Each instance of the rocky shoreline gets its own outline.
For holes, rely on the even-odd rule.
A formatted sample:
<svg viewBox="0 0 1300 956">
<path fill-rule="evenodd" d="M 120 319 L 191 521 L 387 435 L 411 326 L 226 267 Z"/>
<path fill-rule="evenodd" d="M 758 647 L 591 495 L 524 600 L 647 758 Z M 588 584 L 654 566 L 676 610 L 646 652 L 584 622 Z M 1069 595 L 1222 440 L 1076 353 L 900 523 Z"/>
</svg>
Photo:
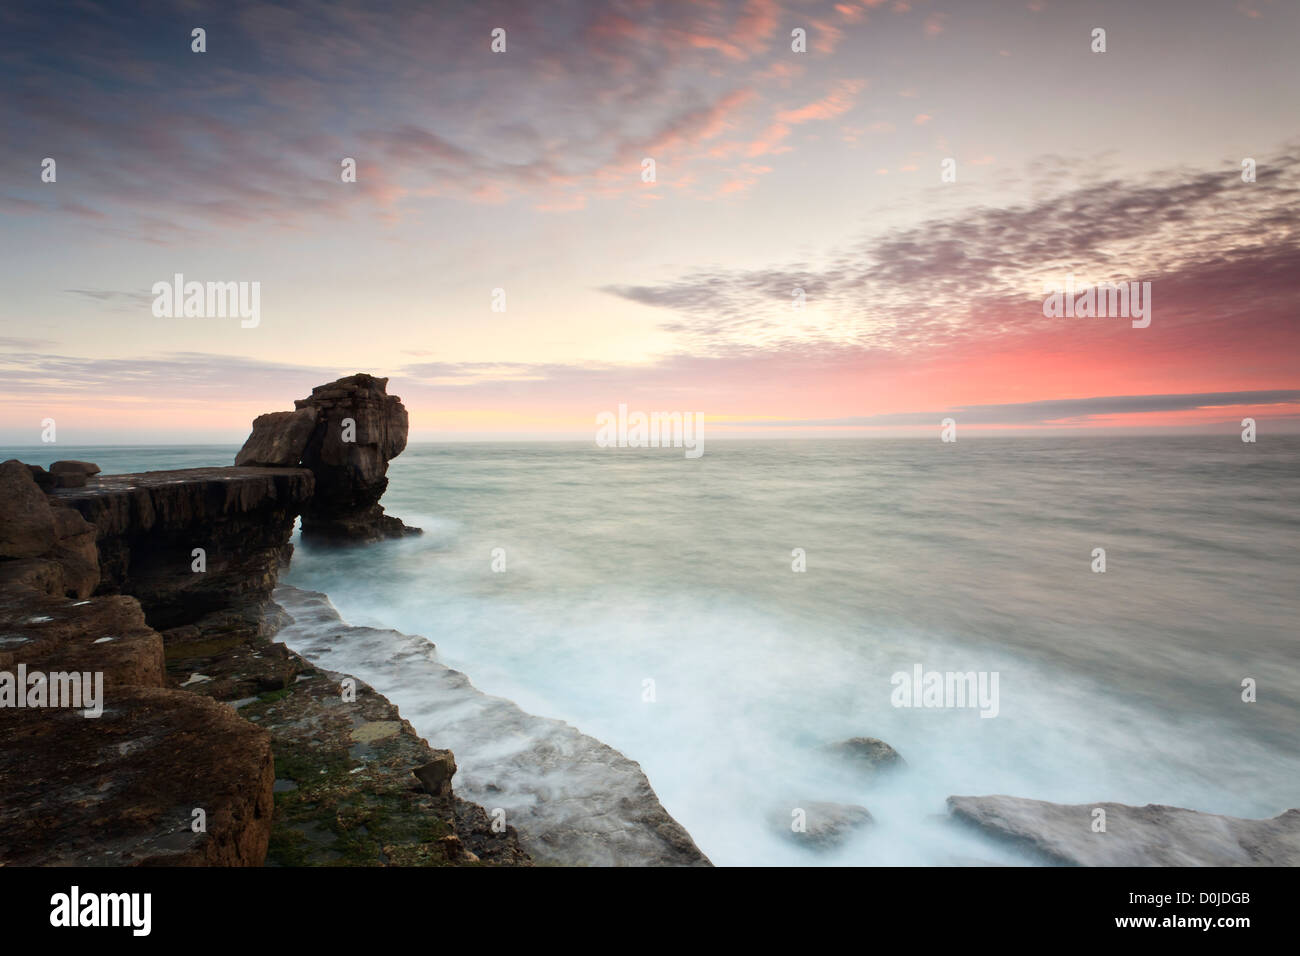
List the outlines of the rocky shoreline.
<svg viewBox="0 0 1300 956">
<path fill-rule="evenodd" d="M 380 507 L 388 461 L 406 447 L 407 415 L 398 398 L 386 394 L 386 381 L 359 373 L 318 388 L 293 411 L 260 416 L 234 466 L 103 476 L 92 462 L 0 463 L 0 675 L 17 694 L 0 708 L 0 865 L 533 865 L 513 816 L 532 822 L 527 812 L 473 801 L 510 790 L 492 782 L 453 787 L 458 768 L 453 751 L 433 748 L 387 698 L 356 677 L 324 668 L 284 644 L 339 634 L 309 601 L 287 611 L 271 597 L 290 555 L 296 520 L 310 546 L 339 547 L 417 533 Z M 600 814 L 566 810 L 566 823 L 529 832 L 540 863 L 708 865 L 685 831 L 663 809 L 637 765 L 565 724 L 529 717 L 509 702 L 478 695 L 488 708 L 511 713 L 517 726 L 547 727 L 533 756 L 547 761 L 592 760 L 599 789 L 615 780 Z M 454 695 L 470 686 L 463 676 L 445 669 Z M 73 700 L 55 700 L 64 691 L 84 679 Z"/>
<path fill-rule="evenodd" d="M 44 468 L 10 459 L 0 468 L 0 865 L 399 865 L 711 865 L 685 829 L 665 811 L 638 764 L 566 723 L 527 714 L 510 701 L 482 693 L 464 675 L 438 662 L 434 645 L 422 637 L 346 624 L 324 595 L 277 584 L 298 519 L 307 546 L 340 548 L 418 532 L 381 508 L 388 462 L 406 447 L 407 413 L 382 378 L 357 374 L 317 388 L 293 410 L 260 416 L 233 466 L 103 476 L 93 463 L 65 460 Z M 1297 865 L 1300 861 L 1300 809 L 1266 820 L 1243 820 L 1164 806 L 1062 805 L 1005 796 L 952 796 L 946 817 L 1040 863 L 1083 866 Z M 769 825 L 817 853 L 835 849 L 877 825 L 865 806 L 800 800 L 772 806 Z M 828 748 L 870 778 L 907 772 L 907 762 L 883 740 L 860 736 Z M 406 714 L 359 676 L 380 681 L 405 700 Z"/>
</svg>

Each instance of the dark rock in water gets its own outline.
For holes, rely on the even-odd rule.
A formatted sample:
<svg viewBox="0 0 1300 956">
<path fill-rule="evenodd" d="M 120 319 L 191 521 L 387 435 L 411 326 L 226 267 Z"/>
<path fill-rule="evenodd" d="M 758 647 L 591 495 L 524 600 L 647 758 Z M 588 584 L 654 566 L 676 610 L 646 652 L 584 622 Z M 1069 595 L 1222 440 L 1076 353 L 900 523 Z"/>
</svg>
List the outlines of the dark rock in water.
<svg viewBox="0 0 1300 956">
<path fill-rule="evenodd" d="M 1053 863 L 1086 866 L 1300 866 L 1300 809 L 1292 809 L 1272 819 L 1243 819 L 1154 804 L 1141 807 L 1112 803 L 1066 805 L 1001 795 L 992 796 L 949 796 L 947 803 L 952 817 Z M 1105 832 L 1093 831 L 1096 809 L 1105 810 Z"/>
<path fill-rule="evenodd" d="M 435 796 L 449 796 L 452 791 L 451 781 L 456 772 L 454 756 L 450 750 L 434 750 L 435 760 L 412 771 L 419 781 L 425 792 Z"/>
<path fill-rule="evenodd" d="M 385 515 L 379 500 L 388 485 L 386 474 L 389 461 L 405 450 L 408 430 L 408 415 L 399 398 L 386 394 L 387 379 L 359 373 L 313 389 L 310 397 L 295 401 L 296 410 L 260 416 L 254 423 L 252 433 L 236 457 L 236 465 L 302 465 L 315 473 L 315 490 L 302 515 L 302 539 L 324 543 L 366 542 L 419 533 L 419 529 L 408 528 L 397 518 Z"/>
<path fill-rule="evenodd" d="M 84 489 L 57 489 L 50 495 L 50 503 L 74 509 L 96 528 L 101 578 L 99 593 L 128 593 L 140 599 L 151 626 L 162 629 L 183 625 L 219 609 L 259 603 L 268 598 L 287 555 L 295 518 L 311 495 L 315 480 L 308 470 L 225 467 L 100 476 Z"/>
<path fill-rule="evenodd" d="M 874 771 L 903 768 L 907 764 L 894 748 L 882 740 L 872 737 L 856 737 L 828 746 L 827 750 L 850 760 L 860 767 Z"/>
<path fill-rule="evenodd" d="M 870 812 L 860 805 L 818 801 L 790 802 L 786 805 L 772 806 L 767 815 L 768 823 L 775 831 L 800 844 L 817 851 L 825 851 L 839 848 L 857 831 L 873 822 Z"/>
<path fill-rule="evenodd" d="M 292 467 L 300 464 L 317 423 L 317 410 L 309 407 L 291 411 L 275 412 L 262 415 L 254 420 L 252 433 L 236 457 L 235 466 Z"/>
</svg>

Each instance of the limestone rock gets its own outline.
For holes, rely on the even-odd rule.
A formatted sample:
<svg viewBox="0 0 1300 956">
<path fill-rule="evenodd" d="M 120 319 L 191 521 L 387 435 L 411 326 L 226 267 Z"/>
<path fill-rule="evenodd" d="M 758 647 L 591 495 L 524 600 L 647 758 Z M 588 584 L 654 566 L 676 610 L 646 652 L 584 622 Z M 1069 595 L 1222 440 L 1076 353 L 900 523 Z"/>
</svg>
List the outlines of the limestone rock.
<svg viewBox="0 0 1300 956">
<path fill-rule="evenodd" d="M 343 668 L 365 681 L 393 683 L 380 689 L 396 700 L 418 733 L 451 749 L 457 757 L 456 794 L 491 811 L 502 810 L 508 825 L 517 828 L 522 848 L 540 864 L 620 866 L 710 866 L 709 862 L 688 833 L 664 808 L 638 763 L 563 721 L 529 715 L 511 701 L 481 693 L 463 674 L 440 663 L 427 640 L 393 631 L 346 625 L 324 595 L 281 585 L 274 595 L 294 621 L 276 636 L 316 665 Z M 485 850 L 461 833 L 462 840 L 476 854 L 484 858 Z M 486 839 L 494 835 L 488 819 L 480 818 Z"/>
<path fill-rule="evenodd" d="M 87 486 L 90 477 L 100 472 L 99 467 L 92 463 L 73 460 L 60 460 L 51 464 L 49 472 L 54 488 L 78 488 Z"/>
<path fill-rule="evenodd" d="M 0 670 L 12 670 L 21 662 L 31 671 L 103 672 L 105 687 L 134 685 L 164 687 L 164 654 L 162 637 L 146 625 L 141 607 L 135 599 L 125 596 L 106 596 L 77 601 L 0 589 L 0 629 L 5 637 L 0 643 Z"/>
<path fill-rule="evenodd" d="M 1053 863 L 1084 866 L 1300 866 L 1300 809 L 1291 809 L 1272 819 L 1243 819 L 1154 804 L 1141 807 L 1112 803 L 1066 805 L 1001 795 L 992 796 L 949 796 L 947 803 L 951 816 Z M 1094 809 L 1104 809 L 1106 832 L 1093 832 Z"/>
<path fill-rule="evenodd" d="M 89 596 L 100 582 L 96 530 L 71 509 L 54 506 L 37 482 L 34 469 L 16 460 L 0 463 L 0 579 L 11 586 L 37 590 L 48 595 Z M 35 565 L 24 559 L 40 559 Z M 20 565 L 13 568 L 15 558 Z"/>
<path fill-rule="evenodd" d="M 254 423 L 253 431 L 236 458 L 236 465 L 302 464 L 315 474 L 315 490 L 302 515 L 303 540 L 327 543 L 365 542 L 420 532 L 383 513 L 379 500 L 388 485 L 386 474 L 389 461 L 405 450 L 409 423 L 407 413 L 399 398 L 386 394 L 387 379 L 360 373 L 315 388 L 309 397 L 295 401 L 296 410 L 260 416 Z"/>
<path fill-rule="evenodd" d="M 60 460 L 52 463 L 49 468 L 49 473 L 53 475 L 64 474 L 81 474 L 89 477 L 100 473 L 101 469 L 96 464 L 77 460 Z"/>
<path fill-rule="evenodd" d="M 311 406 L 294 411 L 274 412 L 259 416 L 254 420 L 252 433 L 236 457 L 235 466 L 293 467 L 300 464 L 304 453 L 316 427 L 317 410 Z"/>
<path fill-rule="evenodd" d="M 435 760 L 412 771 L 419 781 L 425 792 L 435 796 L 450 796 L 452 792 L 451 781 L 457 770 L 452 750 L 434 750 Z"/>
<path fill-rule="evenodd" d="M 257 866 L 263 863 L 270 832 L 274 773 L 269 734 L 240 718 L 231 707 L 185 691 L 123 686 L 108 694 L 104 714 L 93 720 L 67 708 L 0 710 L 0 780 L 0 865 L 136 866 L 141 865 Z M 207 833 L 192 830 L 193 809 L 204 810 Z"/>
<path fill-rule="evenodd" d="M 49 498 L 53 504 L 74 509 L 96 529 L 101 576 L 100 593 L 128 593 L 140 599 L 151 626 L 163 629 L 184 625 L 217 610 L 259 603 L 270 595 L 287 551 L 296 516 L 313 493 L 314 477 L 305 468 L 227 468 L 193 469 L 101 476 L 87 489 L 56 489 Z M 194 549 L 202 549 L 202 570 L 196 570 Z"/>
<path fill-rule="evenodd" d="M 51 551 L 56 538 L 54 520 L 45 496 L 36 482 L 28 466 L 15 459 L 0 463 L 0 559 L 39 557 Z"/>
</svg>

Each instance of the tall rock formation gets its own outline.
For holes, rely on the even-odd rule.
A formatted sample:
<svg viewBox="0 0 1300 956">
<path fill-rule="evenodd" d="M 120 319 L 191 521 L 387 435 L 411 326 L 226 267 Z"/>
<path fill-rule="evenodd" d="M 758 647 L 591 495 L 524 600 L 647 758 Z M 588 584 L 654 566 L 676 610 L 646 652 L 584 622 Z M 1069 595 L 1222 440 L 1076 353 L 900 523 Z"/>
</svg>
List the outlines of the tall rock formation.
<svg viewBox="0 0 1300 956">
<path fill-rule="evenodd" d="M 388 484 L 387 463 L 406 448 L 409 415 L 398 397 L 386 394 L 387 379 L 360 373 L 314 388 L 309 397 L 295 401 L 295 411 L 261 415 L 254 421 L 252 432 L 235 459 L 236 466 L 287 467 L 301 465 L 315 473 L 315 491 L 301 514 L 303 540 L 334 543 L 371 541 L 420 533 L 419 529 L 406 527 L 398 518 L 386 515 L 379 501 Z"/>
</svg>

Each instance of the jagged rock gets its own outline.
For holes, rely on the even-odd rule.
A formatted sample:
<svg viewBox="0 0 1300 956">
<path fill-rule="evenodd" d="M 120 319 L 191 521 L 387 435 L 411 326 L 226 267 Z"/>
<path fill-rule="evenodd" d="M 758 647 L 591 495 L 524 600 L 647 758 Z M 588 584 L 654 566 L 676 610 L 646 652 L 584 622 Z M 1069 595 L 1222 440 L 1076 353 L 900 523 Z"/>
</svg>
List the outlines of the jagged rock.
<svg viewBox="0 0 1300 956">
<path fill-rule="evenodd" d="M 1272 819 L 1243 819 L 1154 804 L 1141 807 L 1112 803 L 1066 805 L 1001 795 L 949 797 L 947 803 L 951 816 L 1053 863 L 1084 866 L 1300 866 L 1300 809 L 1291 809 Z M 1105 832 L 1093 832 L 1094 809 L 1105 810 Z"/>
<path fill-rule="evenodd" d="M 125 686 L 108 693 L 103 715 L 91 720 L 68 708 L 0 710 L 0 780 L 0 865 L 138 866 L 145 865 L 258 866 L 264 861 L 271 824 L 274 771 L 268 733 L 241 719 L 231 707 L 185 691 Z M 194 809 L 204 810 L 206 832 L 195 833 L 192 827 Z"/>
<path fill-rule="evenodd" d="M 875 772 L 905 767 L 906 763 L 898 752 L 886 742 L 874 737 L 856 737 L 827 746 L 828 751 L 848 759 L 861 768 Z"/>
<path fill-rule="evenodd" d="M 287 552 L 295 518 L 312 493 L 314 478 L 309 470 L 227 467 L 101 476 L 88 488 L 55 490 L 50 497 L 52 503 L 73 508 L 96 528 L 101 576 L 100 593 L 128 592 L 140 600 L 151 626 L 163 629 L 179 626 L 221 609 L 258 604 L 268 598 Z M 196 571 L 194 549 L 202 549 L 203 571 Z"/>
<path fill-rule="evenodd" d="M 858 830 L 874 822 L 868 809 L 858 805 L 819 801 L 791 802 L 770 808 L 767 822 L 776 831 L 798 843 L 818 851 L 832 850 L 841 846 Z M 796 811 L 802 811 L 802 817 L 796 816 Z M 803 829 L 795 829 L 800 822 Z"/>
<path fill-rule="evenodd" d="M 315 407 L 306 407 L 294 411 L 275 412 L 262 415 L 254 420 L 252 433 L 237 455 L 235 461 L 236 466 L 290 467 L 299 465 L 315 429 L 318 415 Z"/>
<path fill-rule="evenodd" d="M 360 373 L 314 388 L 310 397 L 294 401 L 296 410 L 260 416 L 254 423 L 252 433 L 236 457 L 236 465 L 302 464 L 315 474 L 315 491 L 301 514 L 303 540 L 328 543 L 361 542 L 419 533 L 419 529 L 407 528 L 399 519 L 385 515 L 379 501 L 388 484 L 387 463 L 405 449 L 409 422 L 407 413 L 399 398 L 386 394 L 387 379 Z"/>
<path fill-rule="evenodd" d="M 434 750 L 435 760 L 412 771 L 426 792 L 435 796 L 450 796 L 452 792 L 451 781 L 457 770 L 452 750 Z"/>
</svg>

